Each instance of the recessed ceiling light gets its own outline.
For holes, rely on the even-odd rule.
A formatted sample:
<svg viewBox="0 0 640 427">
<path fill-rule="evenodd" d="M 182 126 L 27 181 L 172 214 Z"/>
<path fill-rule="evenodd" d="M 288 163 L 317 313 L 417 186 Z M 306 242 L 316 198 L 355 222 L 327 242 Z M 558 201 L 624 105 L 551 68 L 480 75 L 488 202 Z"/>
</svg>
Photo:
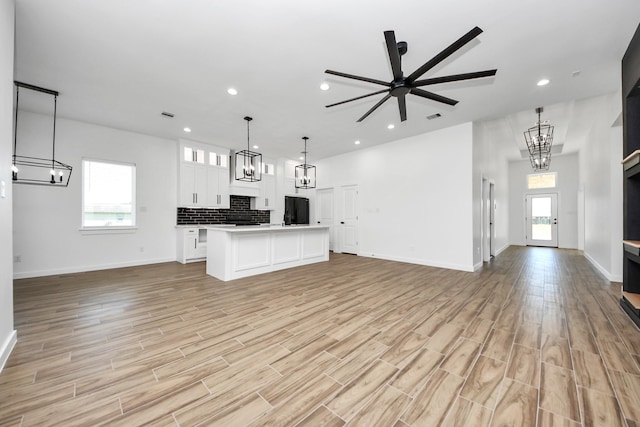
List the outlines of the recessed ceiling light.
<svg viewBox="0 0 640 427">
<path fill-rule="evenodd" d="M 300 159 L 298 160 L 304 160 L 304 157 L 302 156 L 298 158 Z"/>
<path fill-rule="evenodd" d="M 184 130 L 184 132 L 190 133 L 191 131 L 192 130 L 188 127 L 186 127 L 182 130 Z"/>
<path fill-rule="evenodd" d="M 253 147 L 254 149 L 258 149 L 260 147 L 258 145 L 254 145 Z"/>
<path fill-rule="evenodd" d="M 394 129 L 395 127 L 395 125 L 393 124 L 389 124 L 387 127 L 387 129 Z"/>
<path fill-rule="evenodd" d="M 355 142 L 355 145 L 359 145 L 360 143 L 359 139 L 358 141 L 357 139 Z"/>
<path fill-rule="evenodd" d="M 572 72 L 572 77 L 578 77 L 581 73 L 581 71 L 579 70 L 575 70 L 577 71 Z"/>
<path fill-rule="evenodd" d="M 330 87 L 328 83 L 324 82 L 320 85 L 320 89 L 324 91 L 330 90 L 329 89 Z"/>
<path fill-rule="evenodd" d="M 537 82 L 537 86 L 544 86 L 550 83 L 550 80 L 545 78 L 546 79 L 541 79 L 541 80 Z"/>
<path fill-rule="evenodd" d="M 237 95 L 238 93 L 238 91 L 234 88 L 230 88 L 227 90 L 228 94 L 233 95 Z"/>
</svg>

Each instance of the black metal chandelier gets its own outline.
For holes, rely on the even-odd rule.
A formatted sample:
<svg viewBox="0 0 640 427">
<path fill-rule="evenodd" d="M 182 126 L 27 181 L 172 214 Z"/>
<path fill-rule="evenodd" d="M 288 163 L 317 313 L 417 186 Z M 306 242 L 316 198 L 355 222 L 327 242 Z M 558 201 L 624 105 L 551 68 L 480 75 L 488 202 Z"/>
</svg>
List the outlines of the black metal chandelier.
<svg viewBox="0 0 640 427">
<path fill-rule="evenodd" d="M 247 122 L 247 149 L 235 153 L 235 179 L 239 181 L 254 182 L 261 181 L 262 171 L 262 154 L 250 150 L 249 122 L 253 120 L 250 116 L 243 117 Z"/>
<path fill-rule="evenodd" d="M 538 120 L 536 125 L 525 131 L 524 135 L 530 157 L 531 164 L 534 171 L 548 170 L 550 165 L 553 136 L 554 127 L 549 124 L 548 120 L 543 122 L 541 120 L 541 114 L 543 111 L 543 107 L 539 107 L 535 110 L 538 115 Z"/>
<path fill-rule="evenodd" d="M 55 159 L 55 142 L 56 130 L 57 98 L 59 93 L 56 91 L 20 82 L 14 81 L 16 88 L 15 123 L 14 124 L 14 141 L 11 170 L 12 172 L 12 182 L 16 184 L 44 185 L 48 186 L 67 187 L 72 171 L 72 167 Z M 17 154 L 18 130 L 19 98 L 20 87 L 26 89 L 54 96 L 53 112 L 52 153 L 51 159 L 41 157 L 23 156 Z M 48 168 L 49 172 L 45 172 Z"/>
<path fill-rule="evenodd" d="M 307 164 L 307 142 L 309 138 L 305 136 L 301 138 L 304 140 L 304 151 L 301 153 L 304 154 L 304 163 L 295 167 L 295 188 L 307 189 L 311 189 L 316 188 L 316 167 L 312 165 Z"/>
</svg>

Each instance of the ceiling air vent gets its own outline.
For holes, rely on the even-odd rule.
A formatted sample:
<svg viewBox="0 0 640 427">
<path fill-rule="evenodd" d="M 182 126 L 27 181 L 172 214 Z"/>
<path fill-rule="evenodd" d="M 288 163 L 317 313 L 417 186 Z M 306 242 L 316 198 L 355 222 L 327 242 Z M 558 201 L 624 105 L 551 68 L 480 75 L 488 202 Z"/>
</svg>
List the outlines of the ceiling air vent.
<svg viewBox="0 0 640 427">
<path fill-rule="evenodd" d="M 439 113 L 438 113 L 425 117 L 429 120 L 431 120 L 441 117 L 441 114 Z"/>
<path fill-rule="evenodd" d="M 175 117 L 173 113 L 166 112 L 162 112 L 161 115 L 171 118 Z"/>
</svg>

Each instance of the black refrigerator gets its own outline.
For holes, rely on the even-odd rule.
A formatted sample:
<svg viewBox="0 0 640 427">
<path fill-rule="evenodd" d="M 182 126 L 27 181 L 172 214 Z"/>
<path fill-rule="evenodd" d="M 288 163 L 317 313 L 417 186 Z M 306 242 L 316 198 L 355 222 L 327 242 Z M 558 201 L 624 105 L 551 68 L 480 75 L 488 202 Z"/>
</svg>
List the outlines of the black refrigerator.
<svg viewBox="0 0 640 427">
<path fill-rule="evenodd" d="M 309 224 L 309 199 L 301 197 L 285 196 L 285 208 L 284 219 L 285 225 L 298 224 Z"/>
</svg>

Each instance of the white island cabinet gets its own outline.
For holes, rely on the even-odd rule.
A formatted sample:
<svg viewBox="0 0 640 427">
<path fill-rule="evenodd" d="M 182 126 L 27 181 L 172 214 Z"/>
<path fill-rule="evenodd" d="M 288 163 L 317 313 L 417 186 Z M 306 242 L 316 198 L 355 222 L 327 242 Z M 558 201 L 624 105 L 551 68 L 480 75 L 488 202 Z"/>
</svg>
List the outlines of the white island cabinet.
<svg viewBox="0 0 640 427">
<path fill-rule="evenodd" d="M 206 273 L 223 281 L 236 279 L 283 269 L 329 260 L 329 227 L 316 225 L 306 226 L 286 226 L 272 225 L 222 228 L 212 227 L 207 227 L 207 252 Z"/>
</svg>

